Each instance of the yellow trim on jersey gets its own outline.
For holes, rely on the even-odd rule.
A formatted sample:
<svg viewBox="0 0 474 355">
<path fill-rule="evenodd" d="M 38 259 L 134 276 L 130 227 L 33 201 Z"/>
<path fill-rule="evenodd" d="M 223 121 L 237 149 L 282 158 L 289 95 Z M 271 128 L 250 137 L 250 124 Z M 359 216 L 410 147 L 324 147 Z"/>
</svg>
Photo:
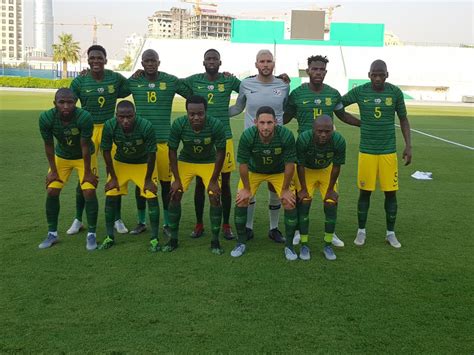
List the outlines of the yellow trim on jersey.
<svg viewBox="0 0 474 355">
<path fill-rule="evenodd" d="M 332 169 L 332 163 L 328 167 L 321 169 L 315 169 L 305 168 L 305 179 L 308 192 L 309 196 L 312 197 L 316 189 L 318 189 L 321 195 L 322 200 L 326 196 L 327 190 L 330 182 L 330 178 Z M 299 179 L 297 173 L 295 173 L 295 183 L 297 191 L 300 191 L 302 187 Z M 338 192 L 338 183 L 337 181 L 334 187 L 334 191 Z"/>
<path fill-rule="evenodd" d="M 187 190 L 191 182 L 195 176 L 200 176 L 204 184 L 206 191 L 210 182 L 215 167 L 215 163 L 205 163 L 201 164 L 178 161 L 178 169 L 182 184 L 183 188 L 183 192 Z M 220 184 L 220 174 L 219 176 L 219 186 Z"/>
<path fill-rule="evenodd" d="M 73 170 L 76 170 L 80 181 L 82 181 L 84 177 L 84 159 L 77 159 L 71 160 L 65 159 L 55 156 L 55 161 L 59 178 L 64 182 L 55 181 L 51 182 L 47 187 L 50 188 L 62 189 L 67 182 Z M 91 155 L 91 170 L 93 174 L 97 175 L 97 159 L 95 155 Z M 87 182 L 81 184 L 81 190 L 92 189 L 97 189 L 91 184 Z M 50 170 L 48 168 L 48 173 Z"/>
<path fill-rule="evenodd" d="M 228 173 L 234 171 L 236 168 L 236 166 L 234 148 L 233 140 L 234 139 L 230 138 L 226 140 L 226 150 L 224 162 L 223 167 L 221 171 L 221 173 Z"/>
<path fill-rule="evenodd" d="M 250 190 L 253 197 L 256 193 L 259 187 L 262 182 L 270 182 L 273 186 L 277 194 L 281 196 L 282 189 L 284 180 L 284 173 L 270 174 L 266 174 L 254 173 L 249 171 L 249 178 Z M 238 191 L 244 188 L 243 184 L 240 178 L 238 186 Z M 294 192 L 294 184 L 290 182 L 290 190 Z"/>
<path fill-rule="evenodd" d="M 374 191 L 376 187 L 377 177 L 382 191 L 394 191 L 398 190 L 398 161 L 396 153 L 385 154 L 379 155 L 363 153 L 359 152 L 358 163 L 358 175 L 357 180 L 359 189 L 370 191 Z"/>
<path fill-rule="evenodd" d="M 135 183 L 139 187 L 141 191 L 141 196 L 148 198 L 153 198 L 157 196 L 148 190 L 147 189 L 146 193 L 143 192 L 144 188 L 145 178 L 147 170 L 147 163 L 139 164 L 129 164 L 113 160 L 114 168 L 117 177 L 120 190 L 114 189 L 110 190 L 106 192 L 106 196 L 115 196 L 124 195 L 128 194 L 128 182 L 131 181 Z M 152 177 L 153 182 L 157 183 L 156 169 L 155 168 Z M 111 180 L 109 175 L 107 181 Z"/>
</svg>

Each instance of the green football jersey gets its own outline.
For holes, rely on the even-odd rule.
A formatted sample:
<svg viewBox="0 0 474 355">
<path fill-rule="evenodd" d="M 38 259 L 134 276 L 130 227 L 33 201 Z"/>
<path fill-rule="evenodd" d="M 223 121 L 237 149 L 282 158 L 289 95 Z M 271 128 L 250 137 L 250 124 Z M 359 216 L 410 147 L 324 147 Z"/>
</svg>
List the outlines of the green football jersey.
<svg viewBox="0 0 474 355">
<path fill-rule="evenodd" d="M 246 129 L 240 138 L 238 148 L 237 161 L 241 164 L 248 164 L 249 170 L 254 173 L 273 174 L 284 172 L 286 163 L 292 163 L 296 161 L 296 157 L 295 140 L 292 132 L 284 126 L 275 126 L 274 136 L 270 142 L 266 144 L 262 142 L 257 127 L 253 126 Z"/>
<path fill-rule="evenodd" d="M 225 77 L 221 72 L 216 81 L 209 81 L 206 77 L 205 73 L 199 73 L 184 79 L 185 84 L 191 89 L 194 95 L 198 95 L 206 98 L 208 103 L 207 112 L 208 115 L 218 118 L 224 125 L 226 132 L 226 139 L 232 138 L 232 133 L 229 120 L 229 104 L 232 91 L 239 92 L 240 80 L 233 76 Z"/>
<path fill-rule="evenodd" d="M 93 121 L 90 113 L 80 108 L 76 108 L 74 115 L 70 122 L 66 124 L 61 121 L 59 113 L 55 107 L 40 114 L 39 125 L 41 135 L 44 141 L 49 143 L 53 142 L 55 136 L 57 143 L 55 146 L 55 155 L 64 159 L 71 160 L 82 159 L 81 138 L 88 139 L 89 143 L 89 150 L 92 155 L 95 151 L 95 147 L 91 140 L 93 129 Z"/>
<path fill-rule="evenodd" d="M 332 163 L 335 165 L 342 165 L 345 163 L 346 147 L 346 143 L 344 137 L 339 132 L 334 131 L 330 140 L 325 145 L 317 145 L 314 141 L 314 135 L 313 130 L 307 130 L 298 136 L 296 143 L 296 151 L 298 164 L 310 169 L 322 169 L 327 167 Z"/>
<path fill-rule="evenodd" d="M 314 120 L 319 116 L 323 114 L 326 114 L 333 118 L 333 112 L 343 109 L 340 92 L 328 85 L 324 84 L 322 90 L 317 93 L 312 90 L 307 82 L 300 86 L 291 92 L 285 111 L 290 113 L 292 117 L 296 117 L 298 124 L 298 134 L 311 129 Z"/>
<path fill-rule="evenodd" d="M 103 131 L 101 145 L 101 150 L 111 150 L 114 143 L 117 147 L 117 150 L 114 159 L 120 162 L 131 164 L 140 164 L 147 163 L 149 153 L 156 152 L 156 140 L 152 124 L 147 120 L 136 116 L 136 120 L 134 126 L 133 131 L 127 134 L 126 135 L 115 117 L 105 122 Z"/>
<path fill-rule="evenodd" d="M 386 82 L 382 92 L 374 91 L 370 82 L 354 88 L 342 97 L 343 106 L 347 106 L 357 102 L 359 108 L 361 121 L 360 152 L 370 154 L 388 154 L 396 152 L 396 141 L 394 121 L 395 121 L 395 111 L 399 117 L 406 117 L 407 113 L 402 91 L 396 86 Z"/>
<path fill-rule="evenodd" d="M 137 113 L 140 117 L 145 118 L 151 122 L 155 132 L 157 143 L 167 142 L 169 135 L 171 126 L 170 122 L 173 100 L 176 93 L 184 97 L 190 96 L 192 92 L 181 80 L 174 76 L 163 72 L 159 72 L 156 81 L 150 82 L 143 76 L 128 79 L 129 88 L 133 96 Z"/>
<path fill-rule="evenodd" d="M 211 116 L 206 117 L 204 128 L 199 132 L 195 132 L 192 127 L 187 116 L 183 116 L 178 118 L 173 122 L 168 142 L 169 149 L 177 151 L 181 141 L 183 146 L 178 157 L 180 161 L 199 164 L 202 163 L 212 163 L 216 161 L 216 150 L 225 150 L 226 146 L 226 142 L 225 129 L 222 123 L 218 119 Z"/>
<path fill-rule="evenodd" d="M 105 70 L 104 78 L 100 81 L 96 81 L 89 72 L 84 76 L 77 76 L 72 82 L 70 87 L 80 101 L 82 108 L 90 112 L 93 118 L 95 124 L 102 124 L 107 120 L 114 117 L 115 109 L 117 98 L 123 98 L 130 95 L 127 80 L 120 74 L 110 70 Z"/>
</svg>

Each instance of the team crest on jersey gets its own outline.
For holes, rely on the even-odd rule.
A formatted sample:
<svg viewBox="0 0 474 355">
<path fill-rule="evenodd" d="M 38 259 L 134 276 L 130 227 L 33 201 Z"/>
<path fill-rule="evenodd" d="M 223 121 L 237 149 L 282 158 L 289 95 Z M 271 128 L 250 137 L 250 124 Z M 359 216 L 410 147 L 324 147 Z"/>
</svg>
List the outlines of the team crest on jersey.
<svg viewBox="0 0 474 355">
<path fill-rule="evenodd" d="M 108 93 L 112 94 L 113 92 L 114 94 L 115 90 L 114 85 L 108 85 Z"/>
<path fill-rule="evenodd" d="M 365 181 L 361 180 L 360 179 L 359 183 L 361 187 L 364 187 L 365 185 Z"/>
<path fill-rule="evenodd" d="M 322 99 L 317 98 L 319 99 L 315 99 L 314 103 L 318 105 L 320 105 L 322 101 L 320 100 Z"/>
<path fill-rule="evenodd" d="M 140 145 L 143 144 L 143 139 L 140 139 L 136 140 L 136 145 Z"/>
<path fill-rule="evenodd" d="M 159 89 L 162 90 L 166 90 L 167 88 L 166 82 L 160 82 Z"/>
<path fill-rule="evenodd" d="M 277 96 L 281 96 L 282 93 L 280 89 L 273 89 L 273 93 Z"/>
<path fill-rule="evenodd" d="M 201 140 L 199 139 L 195 139 L 192 141 L 196 144 L 201 144 Z"/>
<path fill-rule="evenodd" d="M 329 96 L 329 98 L 325 98 L 325 105 L 328 106 L 332 105 L 332 100 Z"/>
<path fill-rule="evenodd" d="M 205 138 L 204 139 L 204 144 L 206 144 L 206 145 L 211 143 L 211 137 L 207 137 Z"/>
<path fill-rule="evenodd" d="M 387 106 L 391 106 L 392 104 L 392 99 L 391 97 L 387 97 L 385 100 L 385 105 Z"/>
<path fill-rule="evenodd" d="M 379 98 L 378 98 L 373 101 L 377 104 L 379 104 L 383 101 Z"/>
<path fill-rule="evenodd" d="M 214 85 L 208 85 L 207 87 L 209 91 L 213 91 L 214 89 Z"/>
<path fill-rule="evenodd" d="M 78 135 L 80 133 L 78 128 L 72 128 L 71 130 L 71 134 L 74 135 Z"/>
<path fill-rule="evenodd" d="M 275 148 L 274 153 L 276 155 L 278 155 L 282 153 L 282 148 Z"/>
<path fill-rule="evenodd" d="M 218 84 L 218 90 L 219 92 L 223 92 L 225 91 L 225 87 L 224 84 Z"/>
<path fill-rule="evenodd" d="M 151 89 L 155 88 L 156 84 L 155 86 L 155 83 L 150 83 L 149 82 L 148 87 Z"/>
<path fill-rule="evenodd" d="M 101 87 L 97 89 L 98 93 L 100 94 L 104 93 L 105 89 L 104 91 L 104 88 Z"/>
<path fill-rule="evenodd" d="M 267 155 L 271 154 L 271 150 L 267 149 L 265 150 L 263 150 L 263 154 Z"/>
</svg>

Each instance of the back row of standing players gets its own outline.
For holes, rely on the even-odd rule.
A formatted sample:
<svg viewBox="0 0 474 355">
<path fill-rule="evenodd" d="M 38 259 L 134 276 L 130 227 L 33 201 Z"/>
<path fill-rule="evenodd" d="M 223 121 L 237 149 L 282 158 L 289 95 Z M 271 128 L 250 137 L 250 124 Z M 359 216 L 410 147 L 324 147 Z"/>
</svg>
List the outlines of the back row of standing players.
<svg viewBox="0 0 474 355">
<path fill-rule="evenodd" d="M 139 225 L 130 233 L 137 234 L 146 230 L 145 215 L 147 199 L 152 230 L 150 249 L 170 251 L 177 247 L 181 195 L 187 188 L 193 176 L 197 176 L 195 203 L 197 222 L 191 237 L 200 237 L 203 233 L 204 190 L 209 191 L 212 237 L 211 250 L 218 255 L 222 253 L 218 238 L 221 225 L 225 239 L 234 239 L 229 221 L 231 206 L 230 172 L 235 170 L 234 150 L 229 117 L 245 111 L 245 131 L 240 140 L 238 158 L 241 181 L 236 202 L 235 214 L 238 242 L 231 254 L 238 257 L 245 252 L 246 241 L 253 238 L 253 216 L 256 190 L 261 182 L 267 181 L 270 195 L 270 239 L 285 244 L 285 257 L 290 260 L 298 258 L 291 244 L 295 230 L 300 229 L 302 246 L 299 257 L 308 260 L 310 256 L 308 241 L 308 216 L 314 189 L 319 188 L 324 202 L 325 222 L 324 253 L 327 259 L 336 259 L 330 244 L 344 246 L 334 233 L 337 211 L 337 179 L 345 157 L 345 139 L 328 124 L 335 113 L 342 121 L 361 128 L 358 176 L 359 197 L 358 208 L 359 229 L 354 244 L 365 244 L 365 227 L 371 194 L 378 178 L 385 195 L 385 207 L 387 219 L 387 240 L 393 247 L 400 247 L 394 229 L 397 208 L 396 195 L 398 180 L 394 119 L 397 111 L 405 143 L 403 157 L 408 165 L 411 160 L 410 131 L 402 93 L 397 87 L 385 82 L 388 75 L 385 63 L 379 60 L 372 62 L 369 74 L 371 82 L 353 89 L 342 98 L 337 90 L 323 83 L 328 61 L 324 56 L 309 57 L 307 71 L 310 81 L 295 89 L 290 96 L 288 82 L 273 75 L 274 61 L 271 52 L 262 49 L 256 56 L 257 75 L 240 81 L 233 76 L 218 72 L 221 64 L 219 52 L 211 48 L 204 55 L 205 73 L 197 74 L 182 80 L 158 70 L 160 63 L 158 55 L 154 50 L 146 50 L 142 56 L 143 71 L 127 80 L 119 74 L 105 69 L 106 51 L 102 46 L 93 46 L 88 49 L 89 72 L 72 80 L 71 89 L 81 102 L 81 106 L 92 115 L 93 125 L 91 157 L 79 156 L 84 162 L 91 161 L 93 168 L 83 170 L 76 196 L 76 217 L 67 234 L 76 234 L 83 228 L 82 216 L 85 205 L 88 223 L 87 249 L 96 249 L 97 199 L 95 195 L 96 156 L 100 146 L 104 152 L 108 175 L 106 205 L 107 237 L 100 246 L 105 249 L 114 245 L 114 228 L 120 233 L 128 232 L 120 217 L 121 194 L 127 194 L 126 185 L 117 182 L 116 168 L 121 176 L 137 182 L 136 195 Z M 39 248 L 49 247 L 58 241 L 57 224 L 59 209 L 59 192 L 69 175 L 60 177 L 51 155 L 53 116 L 61 116 L 56 97 L 54 109 L 42 114 L 40 124 L 50 167 L 47 179 L 48 193 L 46 206 L 49 230 L 48 236 Z M 155 185 L 150 180 L 160 181 L 164 214 L 164 232 L 170 239 L 163 247 L 158 242 L 159 211 Z M 176 93 L 188 99 L 186 103 L 187 115 L 175 121 L 170 135 L 170 120 L 173 99 Z M 292 133 L 281 125 L 294 117 L 298 120 L 298 140 L 296 146 Z M 286 241 L 278 229 L 278 218 L 282 201 L 285 208 Z M 135 120 L 135 107 L 125 103 L 117 108 L 116 118 L 112 120 L 117 100 L 131 94 L 134 98 L 137 114 Z M 212 134 L 200 144 L 187 146 L 186 141 L 197 138 L 196 131 L 202 135 L 205 126 Z M 344 107 L 354 103 L 360 105 L 361 121 L 344 111 Z M 214 140 L 214 130 L 222 130 L 225 138 L 225 150 Z M 153 158 L 153 167 L 147 158 L 134 159 L 143 145 Z M 145 145 L 144 140 L 150 127 L 157 144 Z M 230 95 L 234 91 L 239 93 L 236 104 L 229 108 Z M 225 152 L 221 169 L 215 170 L 221 150 Z M 180 141 L 185 145 L 177 164 L 177 151 Z M 114 160 L 111 153 L 112 142 L 119 146 Z M 59 152 L 56 146 L 56 160 L 71 158 Z M 138 165 L 120 166 L 120 162 L 127 164 L 141 164 L 145 167 L 138 173 Z M 132 126 L 127 128 L 127 116 L 133 116 Z M 56 136 L 59 145 L 67 132 Z M 298 191 L 297 198 L 293 191 L 293 179 Z M 82 110 L 75 108 L 77 122 Z M 294 175 L 294 162 L 299 165 Z M 221 187 L 216 180 L 220 173 Z M 272 129 L 270 117 L 276 122 Z M 196 95 L 206 99 L 196 101 Z M 213 149 L 205 149 L 209 142 Z M 193 127 L 193 117 L 198 126 Z"/>
</svg>

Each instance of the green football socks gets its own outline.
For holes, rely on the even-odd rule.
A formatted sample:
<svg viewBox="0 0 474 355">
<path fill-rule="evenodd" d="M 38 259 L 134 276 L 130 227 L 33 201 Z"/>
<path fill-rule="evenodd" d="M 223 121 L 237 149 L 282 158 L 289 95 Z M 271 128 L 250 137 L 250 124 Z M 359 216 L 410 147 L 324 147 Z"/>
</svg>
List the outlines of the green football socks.
<svg viewBox="0 0 474 355">
<path fill-rule="evenodd" d="M 160 181 L 160 183 L 162 191 L 163 214 L 164 221 L 164 225 L 167 226 L 169 225 L 169 212 L 168 214 L 169 198 L 171 182 L 164 181 Z"/>
<path fill-rule="evenodd" d="M 60 209 L 60 205 L 59 196 L 51 196 L 47 195 L 46 202 L 46 215 L 48 227 L 48 231 L 51 232 L 55 232 L 57 231 L 58 219 Z"/>
<path fill-rule="evenodd" d="M 96 195 L 95 193 L 93 197 L 89 199 L 85 199 L 85 208 L 88 226 L 88 232 L 91 233 L 95 233 L 96 231 L 97 222 L 98 216 L 98 200 Z"/>
<path fill-rule="evenodd" d="M 221 205 L 217 206 L 212 206 L 211 204 L 210 209 L 210 220 L 211 224 L 212 240 L 217 240 L 219 239 L 219 235 L 222 218 L 222 215 L 223 209 Z"/>
<path fill-rule="evenodd" d="M 293 239 L 297 225 L 298 225 L 298 213 L 296 208 L 294 208 L 290 210 L 285 209 L 284 214 L 285 229 L 286 239 L 286 246 L 290 248 L 294 247 L 293 246 Z"/>
<path fill-rule="evenodd" d="M 171 239 L 173 239 L 177 240 L 178 236 L 179 224 L 181 216 L 181 203 L 179 202 L 170 202 L 169 207 L 168 205 L 169 217 L 169 225 L 171 232 Z"/>
<path fill-rule="evenodd" d="M 140 188 L 136 185 L 135 194 L 135 195 L 137 210 L 138 223 L 142 224 L 146 224 L 146 198 L 142 196 L 141 197 L 141 192 Z"/>
<path fill-rule="evenodd" d="M 337 217 L 337 204 L 333 203 L 325 203 L 324 205 L 325 221 L 325 232 L 327 235 L 329 232 L 332 236 L 333 232 L 334 234 Z"/>
<path fill-rule="evenodd" d="M 360 193 L 358 203 L 358 225 L 359 229 L 365 229 L 367 220 L 368 212 L 370 204 L 370 201 L 371 191 L 360 190 Z"/>
<path fill-rule="evenodd" d="M 196 223 L 199 224 L 203 224 L 203 216 L 205 201 L 205 196 L 204 192 L 205 188 L 200 178 L 196 177 L 196 185 L 194 197 L 194 202 L 196 219 Z M 202 186 L 202 189 L 198 189 L 197 186 Z"/>
<path fill-rule="evenodd" d="M 80 184 L 78 183 L 77 187 L 76 188 L 76 214 L 75 218 L 80 221 L 82 222 L 82 218 L 84 209 L 85 207 L 85 201 Z"/>
<path fill-rule="evenodd" d="M 397 213 L 397 199 L 395 194 L 385 195 L 385 201 L 384 205 L 386 214 L 386 217 L 387 231 L 394 231 L 394 229 Z"/>
<path fill-rule="evenodd" d="M 246 224 L 247 222 L 247 213 L 248 207 L 241 207 L 235 206 L 234 211 L 234 220 L 236 229 L 238 236 L 238 243 L 245 243 L 247 240 Z"/>
<path fill-rule="evenodd" d="M 159 223 L 159 207 L 158 198 L 156 197 L 154 198 L 147 199 L 148 203 L 149 215 L 150 224 L 151 228 L 151 239 L 158 239 Z"/>
<path fill-rule="evenodd" d="M 118 196 L 106 196 L 105 203 L 105 213 L 106 231 L 108 236 L 113 239 L 114 237 L 114 223 L 116 219 L 116 209 L 117 203 L 119 199 Z"/>
</svg>

